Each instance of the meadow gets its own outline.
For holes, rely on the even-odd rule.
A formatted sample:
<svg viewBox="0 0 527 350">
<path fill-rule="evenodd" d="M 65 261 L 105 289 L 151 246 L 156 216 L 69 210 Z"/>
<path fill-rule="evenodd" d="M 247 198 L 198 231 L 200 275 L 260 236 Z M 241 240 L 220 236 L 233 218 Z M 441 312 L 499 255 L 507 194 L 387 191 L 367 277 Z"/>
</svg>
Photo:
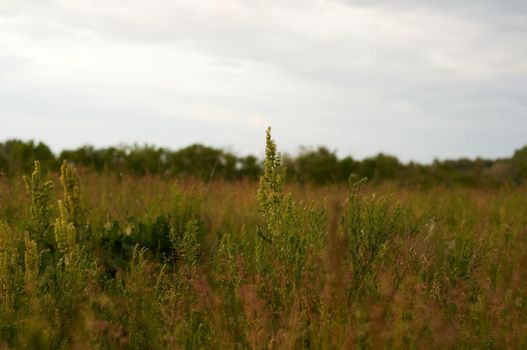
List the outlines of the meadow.
<svg viewBox="0 0 527 350">
<path fill-rule="evenodd" d="M 422 349 L 527 348 L 527 187 L 522 185 L 482 188 L 432 186 L 424 188 L 401 187 L 394 183 L 376 184 L 352 175 L 347 183 L 317 185 L 287 182 L 277 146 L 268 130 L 266 142 L 266 157 L 259 181 L 245 180 L 229 181 L 97 173 L 76 168 L 65 160 L 58 174 L 35 163 L 33 172 L 24 177 L 0 177 L 0 347 L 47 349 L 173 349 Z"/>
</svg>

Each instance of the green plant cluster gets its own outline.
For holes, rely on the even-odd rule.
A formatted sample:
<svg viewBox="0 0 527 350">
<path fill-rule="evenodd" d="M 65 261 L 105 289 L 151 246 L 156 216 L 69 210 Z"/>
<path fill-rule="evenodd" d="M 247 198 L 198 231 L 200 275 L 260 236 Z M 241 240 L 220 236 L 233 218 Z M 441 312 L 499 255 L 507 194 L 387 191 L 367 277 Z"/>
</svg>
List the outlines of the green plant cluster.
<svg viewBox="0 0 527 350">
<path fill-rule="evenodd" d="M 347 185 L 321 187 L 286 184 L 287 169 L 269 129 L 266 135 L 266 155 L 258 184 L 243 182 L 173 180 L 151 177 L 115 177 L 86 172 L 80 178 L 71 163 L 63 162 L 59 173 L 46 180 L 38 160 L 28 178 L 0 178 L 0 348 L 77 349 L 215 349 L 526 348 L 527 340 L 527 188 L 521 187 L 481 190 L 462 188 L 405 189 L 392 194 L 356 175 L 349 177 Z"/>
<path fill-rule="evenodd" d="M 17 176 L 31 171 L 33 160 L 39 160 L 47 170 L 58 170 L 64 160 L 88 171 L 108 174 L 142 176 L 146 175 L 192 177 L 206 181 L 217 179 L 236 181 L 242 179 L 257 180 L 264 170 L 264 164 L 257 157 L 250 155 L 241 157 L 227 151 L 197 144 L 175 151 L 148 145 L 142 146 L 126 146 L 95 149 L 91 145 L 72 150 L 64 150 L 56 157 L 45 144 L 15 140 L 0 143 L 0 173 Z M 302 149 L 296 157 L 284 156 L 281 162 L 286 166 L 288 179 L 293 182 L 321 185 L 335 183 L 347 183 L 350 173 L 368 178 L 373 184 L 390 181 L 406 187 L 431 187 L 439 185 L 484 188 L 499 187 L 505 185 L 524 184 L 527 178 L 527 146 L 516 151 L 512 157 L 494 160 L 482 159 L 435 160 L 432 164 L 402 163 L 395 157 L 381 153 L 375 156 L 359 160 L 349 157 L 339 158 L 335 152 L 323 147 Z"/>
</svg>

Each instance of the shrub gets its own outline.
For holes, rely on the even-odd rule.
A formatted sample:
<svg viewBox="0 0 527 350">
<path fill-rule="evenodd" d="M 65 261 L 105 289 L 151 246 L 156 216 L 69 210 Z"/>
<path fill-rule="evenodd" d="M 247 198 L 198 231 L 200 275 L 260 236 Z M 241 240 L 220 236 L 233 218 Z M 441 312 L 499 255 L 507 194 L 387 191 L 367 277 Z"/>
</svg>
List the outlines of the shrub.
<svg viewBox="0 0 527 350">
<path fill-rule="evenodd" d="M 29 211 L 31 223 L 29 230 L 30 236 L 36 240 L 38 244 L 49 244 L 53 241 L 49 234 L 49 231 L 51 224 L 52 211 L 53 207 L 50 200 L 51 192 L 54 187 L 54 183 L 49 180 L 44 182 L 41 178 L 41 170 L 39 161 L 35 161 L 34 166 L 34 170 L 30 177 L 24 175 L 24 180 L 28 194 L 31 196 L 31 205 Z"/>
</svg>

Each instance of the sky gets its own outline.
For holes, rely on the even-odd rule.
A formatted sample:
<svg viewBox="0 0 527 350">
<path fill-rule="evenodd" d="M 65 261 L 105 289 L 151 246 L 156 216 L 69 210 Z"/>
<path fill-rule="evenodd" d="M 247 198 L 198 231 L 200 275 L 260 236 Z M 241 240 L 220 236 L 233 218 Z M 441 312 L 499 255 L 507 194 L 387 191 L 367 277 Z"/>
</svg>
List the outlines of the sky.
<svg viewBox="0 0 527 350">
<path fill-rule="evenodd" d="M 243 154 L 263 155 L 266 126 L 271 126 L 280 151 L 293 154 L 302 146 L 325 146 L 341 155 L 361 159 L 383 151 L 405 161 L 429 162 L 438 159 L 482 156 L 486 158 L 506 157 L 527 143 L 527 1 L 523 0 L 327 0 L 0 0 L 0 141 L 12 138 L 42 140 L 56 152 L 88 144 L 99 147 L 122 144 L 145 143 L 177 149 L 197 142 Z"/>
</svg>

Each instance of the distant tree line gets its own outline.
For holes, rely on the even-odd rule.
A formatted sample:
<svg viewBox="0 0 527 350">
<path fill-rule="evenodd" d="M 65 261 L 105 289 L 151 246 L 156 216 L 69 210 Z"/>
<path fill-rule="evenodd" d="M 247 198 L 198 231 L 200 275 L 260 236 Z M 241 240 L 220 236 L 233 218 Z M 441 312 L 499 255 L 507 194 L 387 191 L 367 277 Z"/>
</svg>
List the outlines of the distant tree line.
<svg viewBox="0 0 527 350">
<path fill-rule="evenodd" d="M 57 157 L 46 144 L 31 141 L 9 140 L 0 144 L 0 173 L 10 176 L 31 172 L 34 160 L 39 160 L 44 169 L 57 170 L 65 159 L 79 168 L 99 173 L 129 174 L 137 176 L 151 175 L 196 177 L 208 181 L 212 179 L 238 180 L 245 179 L 256 180 L 262 171 L 262 162 L 255 156 L 239 156 L 227 151 L 198 144 L 193 145 L 177 150 L 144 145 L 97 148 L 85 146 L 72 150 L 64 150 Z M 312 149 L 304 149 L 295 157 L 285 155 L 284 160 L 287 170 L 287 177 L 290 181 L 319 184 L 346 182 L 350 174 L 354 173 L 375 183 L 390 181 L 412 186 L 457 185 L 474 187 L 479 186 L 499 186 L 505 184 L 520 184 L 527 181 L 527 145 L 515 152 L 511 158 L 493 160 L 479 159 L 436 160 L 432 164 L 402 163 L 395 157 L 381 153 L 359 161 L 350 157 L 339 158 L 335 152 L 323 147 Z"/>
</svg>

